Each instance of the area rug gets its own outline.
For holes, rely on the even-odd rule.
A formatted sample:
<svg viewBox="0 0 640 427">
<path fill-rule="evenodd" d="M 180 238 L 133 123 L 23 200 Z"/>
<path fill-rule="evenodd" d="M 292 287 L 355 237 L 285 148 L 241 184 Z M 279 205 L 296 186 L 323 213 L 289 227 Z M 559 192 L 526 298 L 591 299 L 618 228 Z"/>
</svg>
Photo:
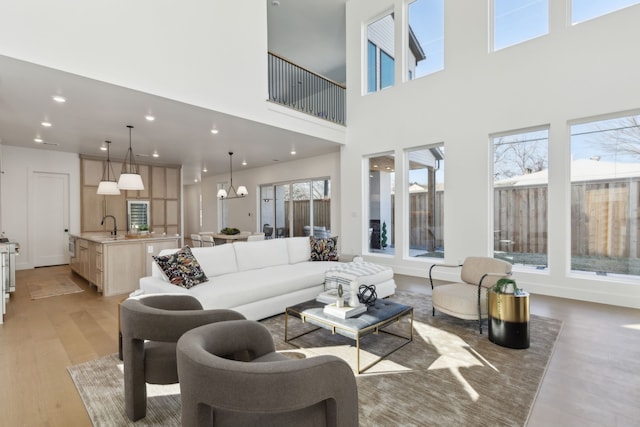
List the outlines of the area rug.
<svg viewBox="0 0 640 427">
<path fill-rule="evenodd" d="M 357 377 L 361 426 L 420 426 L 431 425 L 446 426 L 477 425 L 524 426 L 526 422 L 555 345 L 562 323 L 558 320 L 532 315 L 530 322 L 530 348 L 522 350 L 509 349 L 489 342 L 486 331 L 480 336 L 475 322 L 464 321 L 440 314 L 432 317 L 430 296 L 400 291 L 392 299 L 414 307 L 414 340 Z M 180 405 L 179 386 L 148 386 L 148 400 L 147 417 L 133 424 L 129 422 L 124 413 L 122 363 L 115 354 L 67 368 L 95 426 L 157 425 L 180 426 Z M 271 330 L 278 349 L 294 359 L 319 354 L 334 354 L 344 358 L 355 369 L 355 348 L 352 341 L 324 330 L 315 331 L 293 341 L 300 348 L 284 342 L 284 314 L 261 321 Z M 397 345 L 397 338 L 386 334 L 369 335 L 362 342 L 361 363 L 365 364 Z M 408 334 L 409 317 L 389 327 L 399 334 Z M 289 322 L 290 333 L 295 334 L 311 326 L 291 318 Z"/>
<path fill-rule="evenodd" d="M 81 292 L 84 291 L 68 277 L 63 275 L 55 275 L 48 278 L 40 278 L 29 280 L 27 284 L 32 300 L 63 295 Z"/>
</svg>

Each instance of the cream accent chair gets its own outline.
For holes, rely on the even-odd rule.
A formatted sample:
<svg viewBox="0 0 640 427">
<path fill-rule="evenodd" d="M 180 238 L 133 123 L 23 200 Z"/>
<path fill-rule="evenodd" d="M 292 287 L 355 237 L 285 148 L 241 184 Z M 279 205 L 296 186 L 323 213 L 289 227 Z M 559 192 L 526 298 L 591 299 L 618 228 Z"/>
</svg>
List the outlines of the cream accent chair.
<svg viewBox="0 0 640 427">
<path fill-rule="evenodd" d="M 208 235 L 203 235 L 202 238 L 202 246 L 205 247 L 211 247 L 215 246 L 215 241 L 213 237 Z"/>
<path fill-rule="evenodd" d="M 197 234 L 191 234 L 191 239 L 193 248 L 194 247 L 201 247 L 202 245 L 202 239 L 201 235 Z"/>
<path fill-rule="evenodd" d="M 467 257 L 461 265 L 433 264 L 429 269 L 429 280 L 432 291 L 432 313 L 435 317 L 435 309 L 455 317 L 468 320 L 477 320 L 480 334 L 482 331 L 482 320 L 488 317 L 487 293 L 489 288 L 493 287 L 496 281 L 511 274 L 512 265 L 505 261 L 487 257 Z M 434 268 L 459 268 L 461 281 L 434 286 L 432 275 Z"/>
</svg>

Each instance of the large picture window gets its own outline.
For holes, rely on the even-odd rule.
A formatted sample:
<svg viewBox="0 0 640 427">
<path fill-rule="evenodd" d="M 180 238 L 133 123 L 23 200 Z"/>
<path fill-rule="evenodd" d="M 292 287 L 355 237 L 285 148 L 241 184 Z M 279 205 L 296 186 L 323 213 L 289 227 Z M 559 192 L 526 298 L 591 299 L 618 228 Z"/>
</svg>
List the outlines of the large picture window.
<svg viewBox="0 0 640 427">
<path fill-rule="evenodd" d="M 571 269 L 575 271 L 591 272 L 603 276 L 614 274 L 640 276 L 640 242 L 639 238 L 640 224 L 640 114 L 606 120 L 592 121 L 571 126 Z"/>
<path fill-rule="evenodd" d="M 394 209 L 395 163 L 395 156 L 391 153 L 368 158 L 366 172 L 368 176 L 368 207 L 369 219 L 366 230 L 368 253 L 380 253 L 392 255 L 395 253 L 395 247 L 394 224 L 395 220 Z"/>
<path fill-rule="evenodd" d="M 640 0 L 609 0 L 605 1 L 583 0 L 571 0 L 571 23 L 575 24 L 601 16 L 636 4 L 640 4 Z"/>
<path fill-rule="evenodd" d="M 544 270 L 548 264 L 548 132 L 546 128 L 532 131 L 497 135 L 492 137 L 493 152 L 494 226 L 494 257 L 506 260 L 514 264 L 529 266 Z"/>
<path fill-rule="evenodd" d="M 277 238 L 284 237 L 307 236 L 313 235 L 319 238 L 323 238 L 332 236 L 331 225 L 331 180 L 327 178 L 318 178 L 310 180 L 273 184 L 266 184 L 260 186 L 261 202 L 260 218 L 263 230 L 273 230 L 273 234 L 266 238 L 273 237 Z"/>
<path fill-rule="evenodd" d="M 549 30 L 549 13 L 548 0 L 493 0 L 493 51 L 498 50 L 548 34 Z"/>
<path fill-rule="evenodd" d="M 409 247 L 408 253 L 412 257 L 444 258 L 444 238 L 443 233 L 444 209 L 444 146 L 441 144 L 436 146 L 411 150 L 407 152 L 407 171 L 408 175 L 406 192 L 408 201 Z"/>
<path fill-rule="evenodd" d="M 408 5 L 408 18 L 409 24 L 408 28 L 407 59 L 408 80 L 421 77 L 444 69 L 444 0 L 415 0 Z"/>
<path fill-rule="evenodd" d="M 375 92 L 390 86 L 394 85 L 395 76 L 394 63 L 394 22 L 393 15 L 390 14 L 368 25 L 367 30 L 367 68 L 366 73 L 368 93 Z"/>
</svg>

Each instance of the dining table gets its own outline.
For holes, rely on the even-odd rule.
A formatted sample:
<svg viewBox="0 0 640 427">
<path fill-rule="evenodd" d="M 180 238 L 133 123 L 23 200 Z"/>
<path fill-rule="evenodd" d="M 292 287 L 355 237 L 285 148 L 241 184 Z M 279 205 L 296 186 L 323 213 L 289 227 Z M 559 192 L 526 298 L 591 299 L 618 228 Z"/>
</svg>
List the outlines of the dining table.
<svg viewBox="0 0 640 427">
<path fill-rule="evenodd" d="M 216 240 L 216 242 L 220 241 L 224 241 L 224 243 L 232 243 L 235 241 L 246 241 L 248 236 L 247 234 L 238 233 L 240 234 L 230 235 L 221 233 L 213 232 L 205 232 L 207 231 L 198 233 L 202 236 L 206 235 L 211 236 Z"/>
</svg>

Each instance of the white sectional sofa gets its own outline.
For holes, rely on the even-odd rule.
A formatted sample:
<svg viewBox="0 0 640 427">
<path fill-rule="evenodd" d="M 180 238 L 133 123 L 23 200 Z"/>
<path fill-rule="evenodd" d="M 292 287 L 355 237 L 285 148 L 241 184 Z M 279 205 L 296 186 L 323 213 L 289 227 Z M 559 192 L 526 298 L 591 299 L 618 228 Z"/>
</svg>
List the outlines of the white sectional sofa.
<svg viewBox="0 0 640 427">
<path fill-rule="evenodd" d="M 182 293 L 192 295 L 200 301 L 204 309 L 226 308 L 235 310 L 252 320 L 258 320 L 284 312 L 286 307 L 305 301 L 313 299 L 324 290 L 325 273 L 340 262 L 333 261 L 310 261 L 310 237 L 294 237 L 288 238 L 218 245 L 213 247 L 191 248 L 193 254 L 209 280 L 188 289 L 171 284 L 154 262 L 151 276 L 140 278 L 140 293 L 148 294 L 165 293 Z M 395 283 L 391 280 L 386 280 L 381 288 L 377 289 L 378 298 L 384 298 L 395 293 Z M 161 251 L 160 255 L 166 255 L 178 249 Z"/>
</svg>

